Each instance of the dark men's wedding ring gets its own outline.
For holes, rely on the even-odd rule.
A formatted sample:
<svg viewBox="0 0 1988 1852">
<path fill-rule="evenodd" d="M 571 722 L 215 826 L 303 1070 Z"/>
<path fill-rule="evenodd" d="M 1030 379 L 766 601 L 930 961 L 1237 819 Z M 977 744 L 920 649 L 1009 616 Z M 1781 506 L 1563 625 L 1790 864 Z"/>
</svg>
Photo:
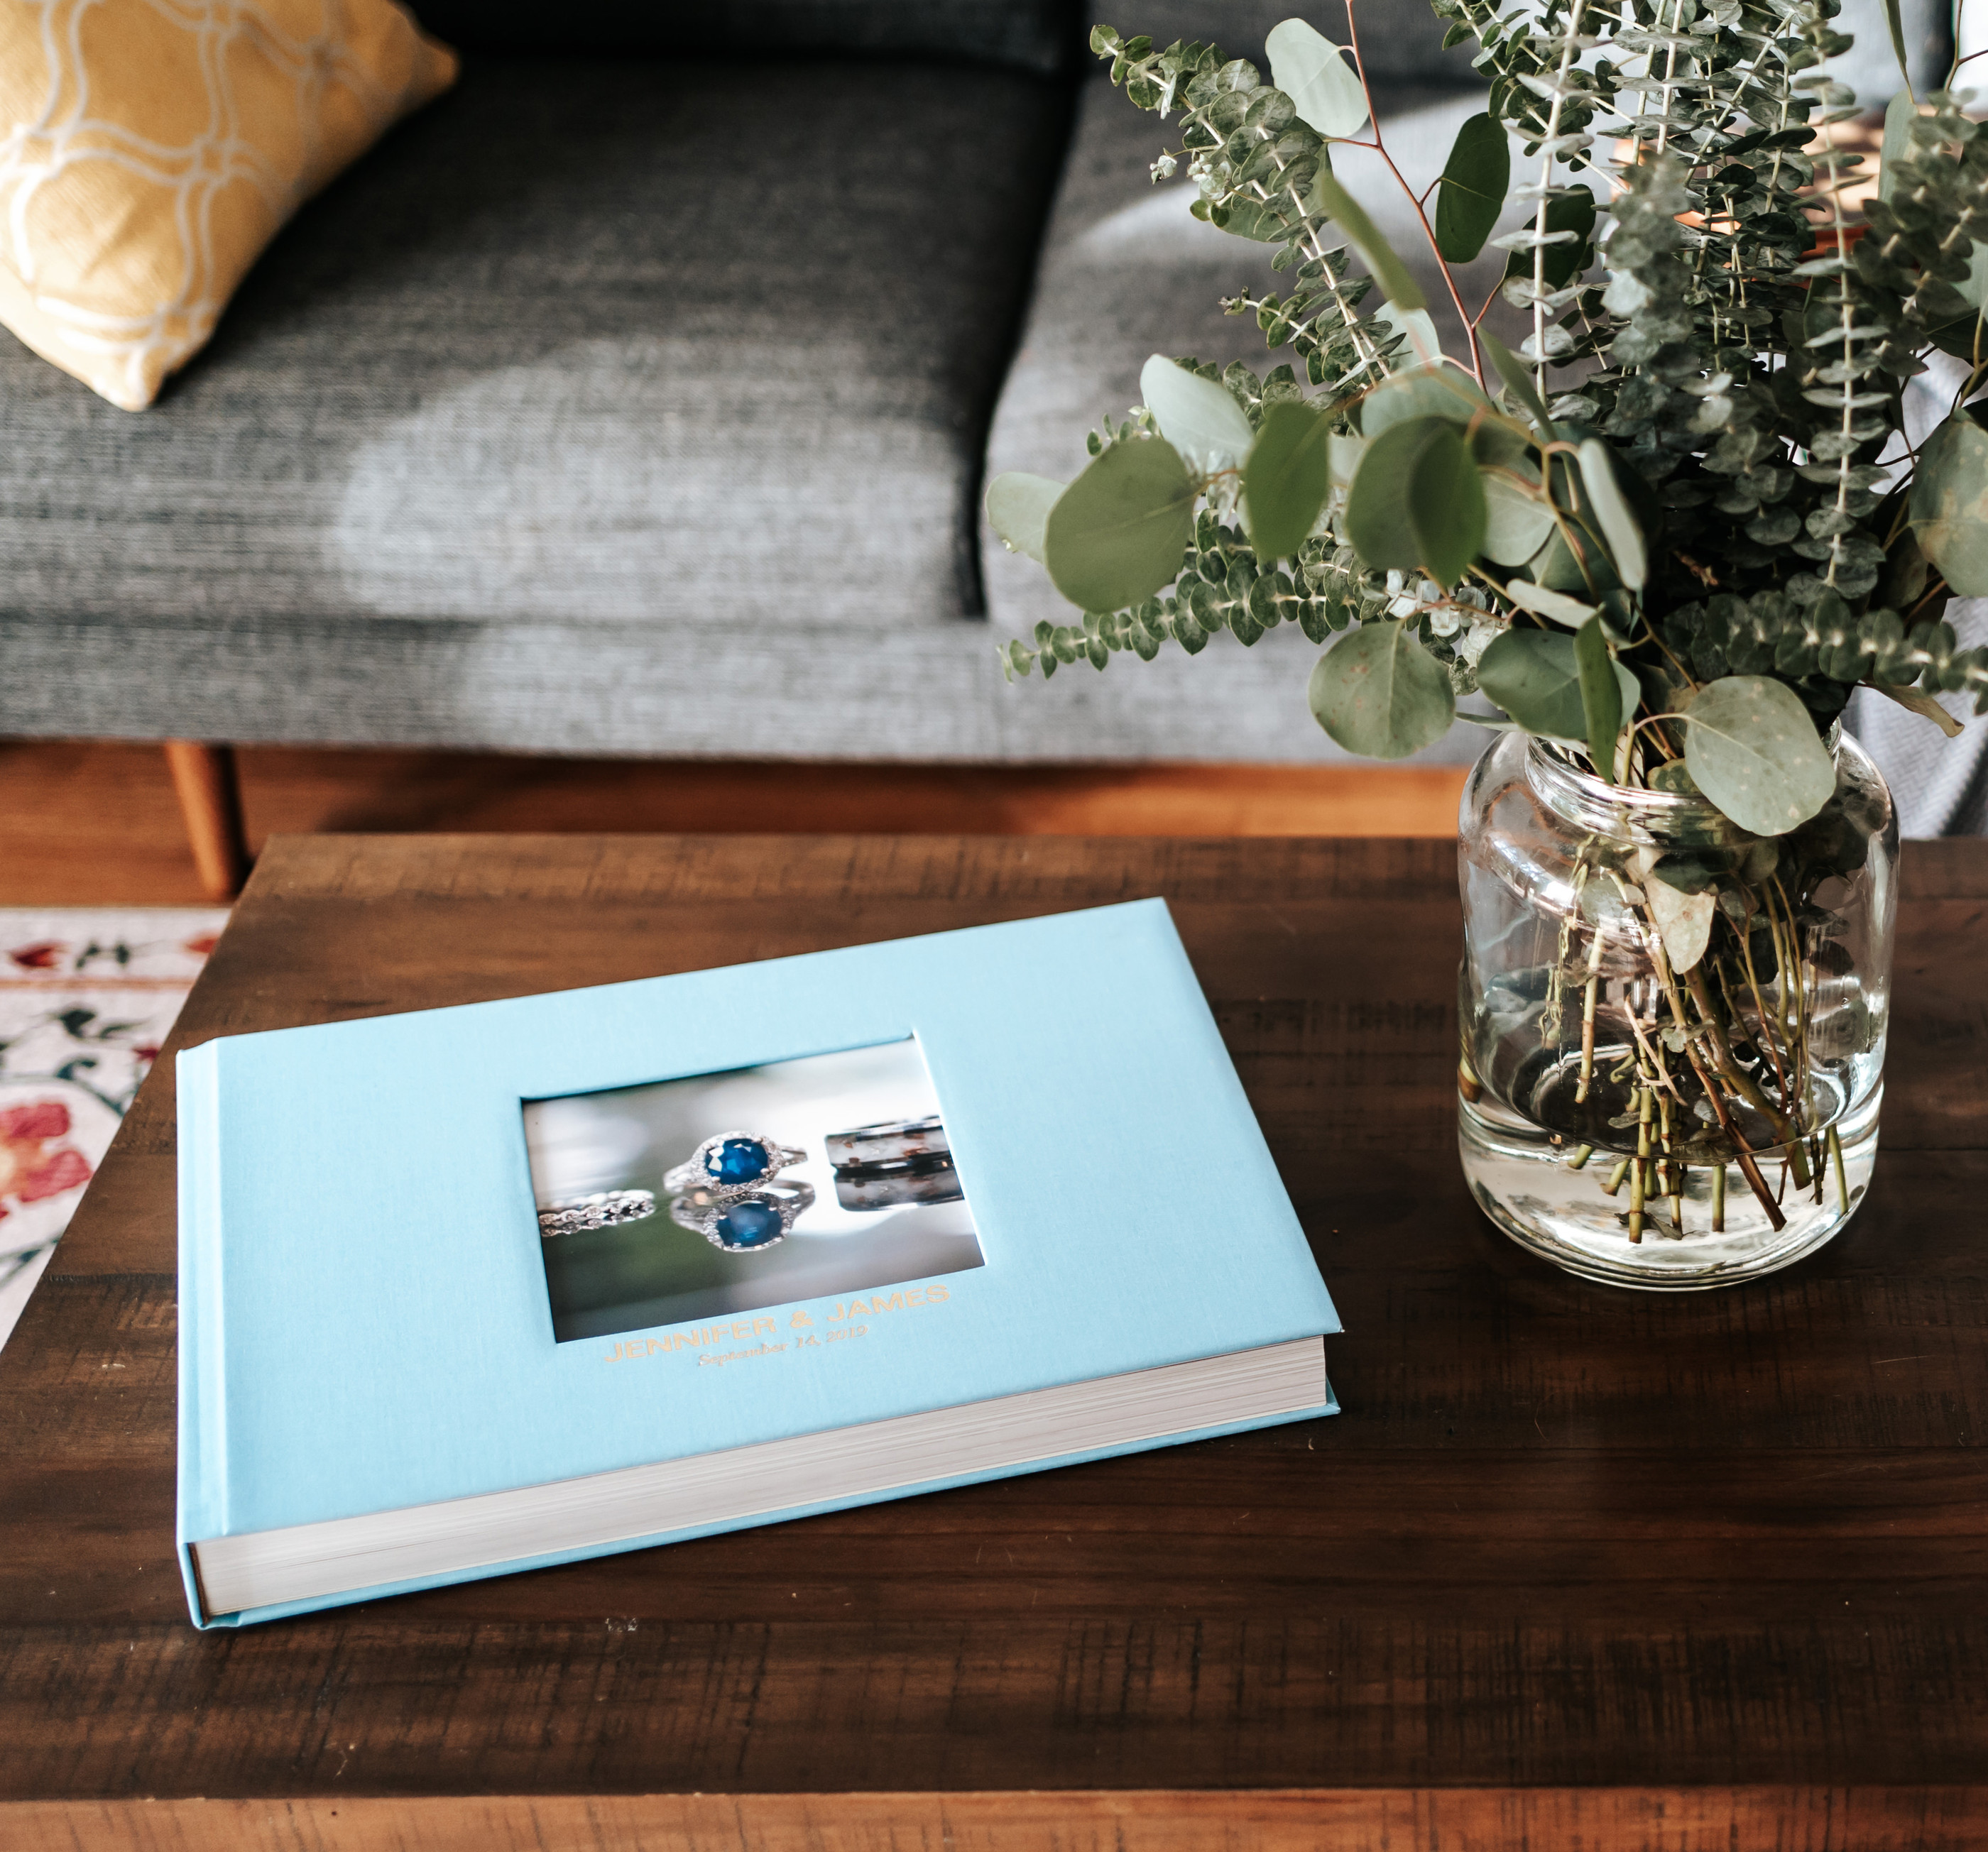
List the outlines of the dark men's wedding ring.
<svg viewBox="0 0 1988 1852">
<path fill-rule="evenodd" d="M 878 1123 L 828 1134 L 825 1142 L 828 1161 L 836 1171 L 911 1164 L 926 1166 L 952 1161 L 949 1142 L 941 1117 L 933 1115 L 918 1119 Z"/>
<path fill-rule="evenodd" d="M 882 1167 L 862 1171 L 838 1171 L 834 1176 L 838 1206 L 850 1212 L 871 1212 L 901 1206 L 944 1204 L 962 1200 L 965 1195 L 956 1170 L 949 1164 L 933 1164 L 921 1166 Z"/>
</svg>

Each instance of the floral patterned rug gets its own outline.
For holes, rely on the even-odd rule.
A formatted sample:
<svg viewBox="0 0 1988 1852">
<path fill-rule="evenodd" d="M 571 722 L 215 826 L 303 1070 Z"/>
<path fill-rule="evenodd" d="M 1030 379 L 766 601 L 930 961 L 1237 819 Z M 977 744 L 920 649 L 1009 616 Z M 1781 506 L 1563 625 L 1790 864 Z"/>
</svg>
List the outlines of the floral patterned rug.
<svg viewBox="0 0 1988 1852">
<path fill-rule="evenodd" d="M 225 922 L 225 910 L 0 910 L 0 1343 L 4 1343 Z"/>
</svg>

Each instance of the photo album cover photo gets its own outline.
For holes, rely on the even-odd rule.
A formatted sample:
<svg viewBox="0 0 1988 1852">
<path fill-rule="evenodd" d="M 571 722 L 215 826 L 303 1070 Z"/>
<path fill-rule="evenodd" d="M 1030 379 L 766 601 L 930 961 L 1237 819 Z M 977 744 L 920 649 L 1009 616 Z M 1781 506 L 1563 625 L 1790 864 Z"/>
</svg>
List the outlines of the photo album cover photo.
<svg viewBox="0 0 1988 1852">
<path fill-rule="evenodd" d="M 523 1113 L 554 1332 L 560 1342 L 681 1326 L 641 1346 L 701 1348 L 706 1364 L 729 1360 L 720 1347 L 751 1340 L 751 1355 L 823 1343 L 860 1329 L 871 1296 L 928 1281 L 936 1302 L 946 1297 L 941 1277 L 983 1264 L 972 1215 L 947 1141 L 943 1114 L 915 1037 L 899 1042 L 671 1081 L 526 1103 Z M 799 1310 L 783 1319 L 741 1316 L 825 1297 L 833 1303 L 827 1320 Z"/>
<path fill-rule="evenodd" d="M 198 1626 L 241 1626 L 348 1602 L 556 1564 L 1334 1412 L 1324 1350 L 1338 1319 L 1166 907 L 1151 900 L 622 984 L 211 1040 L 178 1055 L 180 1279 L 178 1542 L 190 1610 Z"/>
</svg>

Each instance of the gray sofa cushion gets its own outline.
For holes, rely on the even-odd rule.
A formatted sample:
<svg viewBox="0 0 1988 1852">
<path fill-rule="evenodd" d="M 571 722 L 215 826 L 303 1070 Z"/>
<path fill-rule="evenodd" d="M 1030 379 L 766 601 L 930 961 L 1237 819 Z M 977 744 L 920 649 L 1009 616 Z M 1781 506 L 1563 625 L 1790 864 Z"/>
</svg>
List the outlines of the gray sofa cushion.
<svg viewBox="0 0 1988 1852">
<path fill-rule="evenodd" d="M 888 752 L 877 714 L 906 708 L 915 752 L 972 735 L 921 702 L 914 671 L 884 666 L 914 631 L 944 659 L 955 696 L 983 698 L 975 510 L 988 414 L 1008 357 L 1062 146 L 1067 103 L 1057 85 L 1011 71 L 885 64 L 735 66 L 485 62 L 304 211 L 248 279 L 208 350 L 146 414 L 119 412 L 11 342 L 0 354 L 0 732 L 411 742 L 580 750 Z"/>
<path fill-rule="evenodd" d="M 1859 688 L 1852 697 L 1844 721 L 1875 761 L 1892 791 L 1902 835 L 1913 836 L 1988 834 L 1988 719 L 1973 717 L 1972 700 L 1963 695 L 1939 695 L 1940 705 L 1965 727 L 1961 736 L 1949 740 L 1935 724 L 1869 688 Z M 1934 354 L 1924 372 L 1907 382 L 1902 400 L 1907 438 L 1915 448 L 1923 445 L 1949 413 L 1971 377 L 1968 365 L 1952 356 Z M 1944 612 L 1963 649 L 1988 644 L 1988 599 L 1957 599 Z"/>
<path fill-rule="evenodd" d="M 1147 176 L 1153 156 L 1171 141 L 1169 127 L 1135 108 L 1101 76 L 1087 83 L 1020 350 L 998 405 L 989 448 L 989 473 L 1016 469 L 1067 481 L 1085 464 L 1085 427 L 1138 403 L 1140 367 L 1153 351 L 1226 363 L 1240 358 L 1260 373 L 1286 355 L 1267 355 L 1253 319 L 1224 316 L 1220 298 L 1281 284 L 1268 263 L 1271 248 L 1220 231 L 1189 215 L 1193 185 L 1184 177 L 1155 187 Z M 1288 627 L 1271 632 L 1249 651 L 1220 634 L 1195 659 L 1169 644 L 1151 664 L 1121 654 L 1101 673 L 1081 664 L 1061 669 L 1046 688 L 1033 678 L 1009 691 L 1032 733 L 1055 731 L 1101 755 L 1312 761 L 1345 758 L 1311 719 L 1304 689 L 1316 648 Z M 1478 90 L 1395 89 L 1378 93 L 1390 146 L 1418 186 L 1439 171 L 1459 123 L 1483 106 Z M 1038 620 L 1071 623 L 1076 616 L 1034 561 L 1008 553 L 983 526 L 983 569 L 995 637 L 1030 634 Z M 1372 155 L 1341 148 L 1334 166 L 1437 298 L 1437 269 L 1409 208 Z M 1473 759 L 1486 740 L 1481 729 L 1460 726 L 1423 756 L 1448 762 Z M 1493 253 L 1470 270 L 1479 301 L 1504 259 Z M 1444 314 L 1445 340 L 1456 346 L 1453 317 Z"/>
<path fill-rule="evenodd" d="M 1080 47 L 1081 38 L 1072 0 L 703 0 L 688 5 L 645 0 L 414 0 L 411 8 L 428 31 L 465 52 L 681 54 L 724 51 L 759 59 L 820 52 L 935 56 L 1008 64 L 1049 74 L 1067 68 Z"/>
<path fill-rule="evenodd" d="M 1961 695 L 1940 695 L 1939 703 L 1966 728 L 1959 738 L 1949 739 L 1936 725 L 1868 688 L 1858 688 L 1845 715 L 1845 724 L 1877 762 L 1893 794 L 1902 836 L 1988 835 L 1988 718 L 1974 717 L 1973 700 Z M 1954 600 L 1945 613 L 1964 648 L 1988 644 L 1988 599 Z"/>
</svg>

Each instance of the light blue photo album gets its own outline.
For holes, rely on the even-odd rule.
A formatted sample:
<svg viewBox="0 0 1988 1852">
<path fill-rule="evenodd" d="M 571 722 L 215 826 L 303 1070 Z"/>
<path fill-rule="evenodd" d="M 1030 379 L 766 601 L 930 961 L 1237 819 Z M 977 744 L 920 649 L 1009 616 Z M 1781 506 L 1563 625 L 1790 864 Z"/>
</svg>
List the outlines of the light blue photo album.
<svg viewBox="0 0 1988 1852">
<path fill-rule="evenodd" d="M 194 1623 L 232 1626 L 1334 1413 L 1322 1340 L 1340 1328 L 1334 1308 L 1164 902 L 1148 901 L 613 985 L 209 1041 L 179 1055 L 179 1549 Z"/>
</svg>

